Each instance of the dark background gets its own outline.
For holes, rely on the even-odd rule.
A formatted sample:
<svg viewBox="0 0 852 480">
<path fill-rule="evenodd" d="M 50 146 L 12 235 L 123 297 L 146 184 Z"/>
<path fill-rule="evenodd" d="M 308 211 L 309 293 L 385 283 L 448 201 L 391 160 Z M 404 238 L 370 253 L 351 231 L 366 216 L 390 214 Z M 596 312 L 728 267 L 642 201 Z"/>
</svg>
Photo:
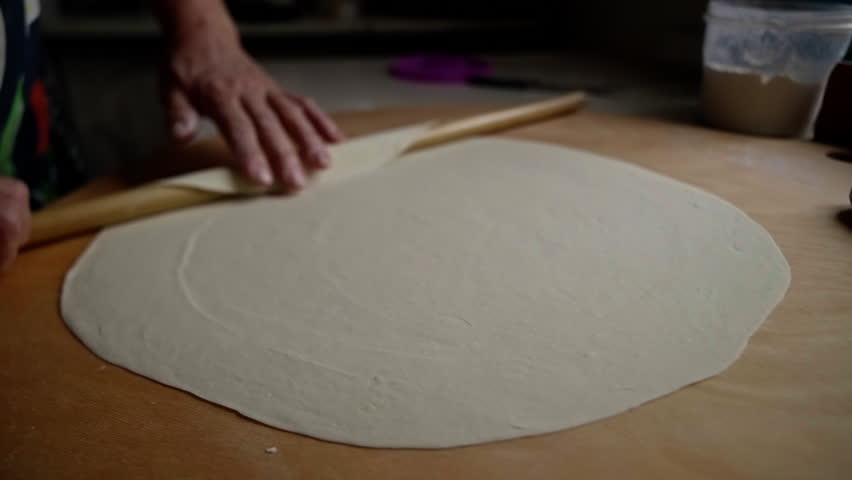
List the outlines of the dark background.
<svg viewBox="0 0 852 480">
<path fill-rule="evenodd" d="M 501 91 L 455 86 L 440 87 L 406 84 L 387 75 L 388 64 L 397 56 L 415 53 L 444 53 L 479 56 L 494 64 L 494 75 L 524 78 L 565 87 L 561 91 L 579 88 L 592 92 L 587 109 L 698 123 L 705 0 L 228 0 L 228 5 L 239 25 L 244 45 L 285 87 L 314 98 L 329 111 L 443 104 L 505 104 L 532 101 L 559 94 L 561 89 Z M 118 163 L 144 159 L 165 142 L 157 93 L 157 72 L 165 50 L 157 24 L 151 16 L 147 0 L 42 0 L 41 26 L 50 68 L 67 93 L 54 104 L 66 108 L 91 174 L 112 170 Z"/>
</svg>

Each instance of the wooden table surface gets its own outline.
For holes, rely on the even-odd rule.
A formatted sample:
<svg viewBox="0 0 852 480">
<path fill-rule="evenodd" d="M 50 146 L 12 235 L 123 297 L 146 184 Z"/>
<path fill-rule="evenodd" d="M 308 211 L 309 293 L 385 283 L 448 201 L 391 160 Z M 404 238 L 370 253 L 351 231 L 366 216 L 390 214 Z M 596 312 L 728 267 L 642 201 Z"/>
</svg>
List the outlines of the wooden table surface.
<svg viewBox="0 0 852 480">
<path fill-rule="evenodd" d="M 852 182 L 852 165 L 827 158 L 830 147 L 795 141 L 751 138 L 689 126 L 585 112 L 508 132 L 508 136 L 562 144 L 621 158 L 713 192 L 743 209 L 772 233 L 792 267 L 792 285 L 785 299 L 755 335 L 741 358 L 727 372 L 615 417 L 552 434 L 462 448 L 439 450 L 381 450 L 334 444 L 266 427 L 228 410 L 111 365 L 89 352 L 65 327 L 57 310 L 63 275 L 92 238 L 83 237 L 25 252 L 9 272 L 0 277 L 0 479 L 117 478 L 368 478 L 372 479 L 629 478 L 705 478 L 709 479 L 852 478 L 852 234 L 848 195 Z M 415 121 L 459 115 L 474 109 L 435 108 L 338 115 L 350 136 Z M 223 155 L 220 145 L 199 146 L 195 153 Z M 264 453 L 274 445 L 278 453 Z"/>
</svg>

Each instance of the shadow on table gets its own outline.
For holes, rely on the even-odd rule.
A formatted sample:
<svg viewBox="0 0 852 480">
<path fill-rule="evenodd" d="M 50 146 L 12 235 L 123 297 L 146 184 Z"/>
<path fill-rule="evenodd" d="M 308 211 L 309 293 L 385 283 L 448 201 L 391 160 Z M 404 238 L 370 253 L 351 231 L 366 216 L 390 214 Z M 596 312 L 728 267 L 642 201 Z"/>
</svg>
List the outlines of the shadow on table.
<svg viewBox="0 0 852 480">
<path fill-rule="evenodd" d="M 842 225 L 844 225 L 849 232 L 852 233 L 852 209 L 845 209 L 837 212 L 835 217 L 838 222 Z"/>
</svg>

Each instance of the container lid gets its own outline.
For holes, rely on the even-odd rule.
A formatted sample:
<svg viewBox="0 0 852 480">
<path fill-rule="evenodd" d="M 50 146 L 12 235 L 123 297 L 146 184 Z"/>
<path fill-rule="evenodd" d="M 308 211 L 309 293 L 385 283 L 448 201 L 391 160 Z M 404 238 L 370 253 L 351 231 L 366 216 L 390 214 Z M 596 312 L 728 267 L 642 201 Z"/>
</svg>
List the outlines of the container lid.
<svg viewBox="0 0 852 480">
<path fill-rule="evenodd" d="M 835 31 L 844 32 L 852 31 L 852 5 L 820 2 L 787 1 L 771 0 L 711 0 L 708 6 L 706 18 L 708 20 L 769 25 L 784 29 L 803 30 Z"/>
</svg>

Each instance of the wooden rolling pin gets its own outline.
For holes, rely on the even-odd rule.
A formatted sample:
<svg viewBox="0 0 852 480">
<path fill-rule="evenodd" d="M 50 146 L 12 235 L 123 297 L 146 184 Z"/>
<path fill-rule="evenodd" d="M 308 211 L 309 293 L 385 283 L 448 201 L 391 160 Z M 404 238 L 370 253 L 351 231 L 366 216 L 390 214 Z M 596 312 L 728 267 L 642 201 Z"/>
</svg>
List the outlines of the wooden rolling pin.
<svg viewBox="0 0 852 480">
<path fill-rule="evenodd" d="M 181 187 L 153 184 L 148 184 L 133 189 L 67 205 L 56 206 L 37 213 L 33 216 L 31 233 L 25 247 L 41 244 L 115 224 L 176 209 L 208 203 L 229 195 Z M 585 93 L 575 92 L 557 98 L 492 112 L 446 123 L 430 130 L 410 146 L 407 151 L 422 149 L 472 135 L 488 133 L 538 121 L 550 117 L 575 111 L 583 105 Z"/>
</svg>

